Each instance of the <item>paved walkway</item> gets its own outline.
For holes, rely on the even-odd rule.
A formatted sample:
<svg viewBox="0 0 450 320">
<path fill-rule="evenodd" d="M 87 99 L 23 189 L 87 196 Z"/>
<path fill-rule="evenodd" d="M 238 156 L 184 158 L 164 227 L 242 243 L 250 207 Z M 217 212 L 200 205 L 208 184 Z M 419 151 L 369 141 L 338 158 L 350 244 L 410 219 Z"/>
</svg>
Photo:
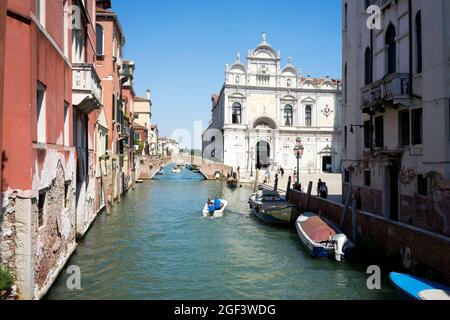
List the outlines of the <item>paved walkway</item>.
<svg viewBox="0 0 450 320">
<path fill-rule="evenodd" d="M 308 174 L 302 173 L 300 176 L 300 182 L 302 186 L 303 191 L 307 193 L 308 184 L 311 180 L 313 183 L 312 195 L 317 195 L 317 183 L 319 179 L 320 179 L 328 185 L 329 195 L 328 199 L 334 202 L 342 203 L 342 174 L 332 174 L 328 173 L 312 174 Z M 288 181 L 288 177 L 293 175 L 293 172 L 285 172 L 284 177 L 279 176 L 279 181 L 278 188 L 284 191 L 286 190 Z M 259 182 L 263 184 L 265 171 L 260 171 Z M 276 174 L 272 173 L 269 185 L 274 186 L 275 179 L 275 175 Z M 295 182 L 297 181 L 292 181 L 292 187 Z"/>
</svg>

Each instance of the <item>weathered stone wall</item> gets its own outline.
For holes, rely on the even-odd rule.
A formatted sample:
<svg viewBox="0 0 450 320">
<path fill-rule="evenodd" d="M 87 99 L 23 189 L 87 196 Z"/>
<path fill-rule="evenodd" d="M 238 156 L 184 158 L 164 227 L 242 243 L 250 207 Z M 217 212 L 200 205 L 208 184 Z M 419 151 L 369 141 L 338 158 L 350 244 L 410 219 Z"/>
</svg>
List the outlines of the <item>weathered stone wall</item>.
<svg viewBox="0 0 450 320">
<path fill-rule="evenodd" d="M 66 203 L 64 203 L 65 195 L 65 177 L 63 167 L 59 163 L 56 172 L 56 177 L 48 188 L 46 195 L 46 200 L 44 208 L 44 224 L 39 228 L 38 219 L 38 206 L 36 198 L 32 199 L 31 204 L 33 216 L 32 227 L 35 231 L 33 234 L 37 235 L 33 240 L 35 248 L 35 283 L 36 287 L 35 294 L 35 298 L 39 298 L 46 293 L 57 276 L 63 265 L 70 256 L 75 246 L 75 223 L 73 213 L 75 208 L 74 193 L 74 181 L 72 180 L 68 188 Z"/>
<path fill-rule="evenodd" d="M 402 193 L 400 196 L 399 213 L 399 220 L 404 223 L 413 226 L 423 229 L 449 237 L 450 235 L 450 183 L 439 175 L 431 179 L 429 196 L 423 196 L 413 193 L 410 195 Z M 352 186 L 352 194 L 359 188 L 362 200 L 362 210 L 382 216 L 384 216 L 383 201 L 383 190 L 376 190 L 372 188 Z M 407 179 L 401 175 L 401 190 L 406 189 L 415 178 L 415 174 L 413 178 Z M 344 200 L 349 191 L 349 184 L 344 184 L 343 186 Z"/>
<path fill-rule="evenodd" d="M 414 273 L 419 273 L 422 275 L 433 275 L 436 279 L 450 284 L 450 238 L 446 237 L 421 229 L 397 222 L 372 214 L 362 211 L 358 211 L 357 217 L 356 228 L 358 240 L 357 243 L 361 246 L 368 242 L 374 244 L 374 249 L 377 248 L 383 252 L 385 258 L 399 256 L 402 263 L 401 267 Z M 320 212 L 326 217 L 339 225 L 344 206 L 316 197 L 311 197 L 309 211 L 316 212 Z M 306 194 L 290 190 L 289 197 L 290 201 L 303 207 L 304 202 L 306 198 Z M 343 231 L 350 236 L 352 235 L 352 213 L 349 208 L 345 221 Z M 371 254 L 366 252 L 363 254 Z"/>
</svg>

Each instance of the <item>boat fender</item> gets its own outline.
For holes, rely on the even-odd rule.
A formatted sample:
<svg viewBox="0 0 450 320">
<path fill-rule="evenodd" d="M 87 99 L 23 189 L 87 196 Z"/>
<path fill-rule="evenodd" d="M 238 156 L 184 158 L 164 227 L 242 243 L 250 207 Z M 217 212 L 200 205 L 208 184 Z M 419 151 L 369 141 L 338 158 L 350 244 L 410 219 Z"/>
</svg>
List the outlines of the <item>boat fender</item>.
<svg viewBox="0 0 450 320">
<path fill-rule="evenodd" d="M 332 240 L 334 244 L 334 248 L 335 258 L 337 261 L 341 261 L 344 256 L 343 248 L 347 242 L 347 236 L 344 234 L 338 234 L 334 236 L 333 235 Z"/>
</svg>

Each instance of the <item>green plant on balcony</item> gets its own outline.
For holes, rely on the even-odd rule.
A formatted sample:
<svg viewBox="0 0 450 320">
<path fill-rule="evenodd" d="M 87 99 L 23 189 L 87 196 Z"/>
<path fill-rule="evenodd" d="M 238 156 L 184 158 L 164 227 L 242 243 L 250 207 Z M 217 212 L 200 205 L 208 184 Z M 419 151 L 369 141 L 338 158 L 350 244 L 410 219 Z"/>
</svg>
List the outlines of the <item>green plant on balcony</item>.
<svg viewBox="0 0 450 320">
<path fill-rule="evenodd" d="M 142 154 L 142 152 L 144 148 L 145 147 L 144 142 L 143 142 L 140 140 L 135 140 L 134 144 L 136 145 L 134 146 L 138 146 L 137 152 L 138 154 Z"/>
<path fill-rule="evenodd" d="M 0 300 L 5 299 L 7 298 L 10 293 L 10 292 L 15 281 L 14 277 L 8 268 L 0 268 Z"/>
</svg>

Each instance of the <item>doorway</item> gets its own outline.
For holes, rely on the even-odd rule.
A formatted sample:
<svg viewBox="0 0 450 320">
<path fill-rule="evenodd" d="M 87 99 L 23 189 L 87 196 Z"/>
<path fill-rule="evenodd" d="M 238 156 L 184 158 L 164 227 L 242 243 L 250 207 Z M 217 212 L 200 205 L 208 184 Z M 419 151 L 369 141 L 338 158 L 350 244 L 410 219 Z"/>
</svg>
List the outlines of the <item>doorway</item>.
<svg viewBox="0 0 450 320">
<path fill-rule="evenodd" d="M 322 159 L 322 170 L 323 172 L 327 172 L 331 173 L 332 171 L 332 156 L 323 156 Z"/>
<path fill-rule="evenodd" d="M 265 141 L 259 141 L 257 144 L 257 149 L 256 147 L 257 153 L 257 160 L 256 165 L 257 169 L 269 168 L 270 164 L 270 156 L 271 152 L 269 143 Z"/>
<path fill-rule="evenodd" d="M 394 221 L 399 221 L 399 176 L 400 170 L 398 164 L 394 164 L 386 167 L 385 180 L 385 211 L 387 217 Z"/>
</svg>

